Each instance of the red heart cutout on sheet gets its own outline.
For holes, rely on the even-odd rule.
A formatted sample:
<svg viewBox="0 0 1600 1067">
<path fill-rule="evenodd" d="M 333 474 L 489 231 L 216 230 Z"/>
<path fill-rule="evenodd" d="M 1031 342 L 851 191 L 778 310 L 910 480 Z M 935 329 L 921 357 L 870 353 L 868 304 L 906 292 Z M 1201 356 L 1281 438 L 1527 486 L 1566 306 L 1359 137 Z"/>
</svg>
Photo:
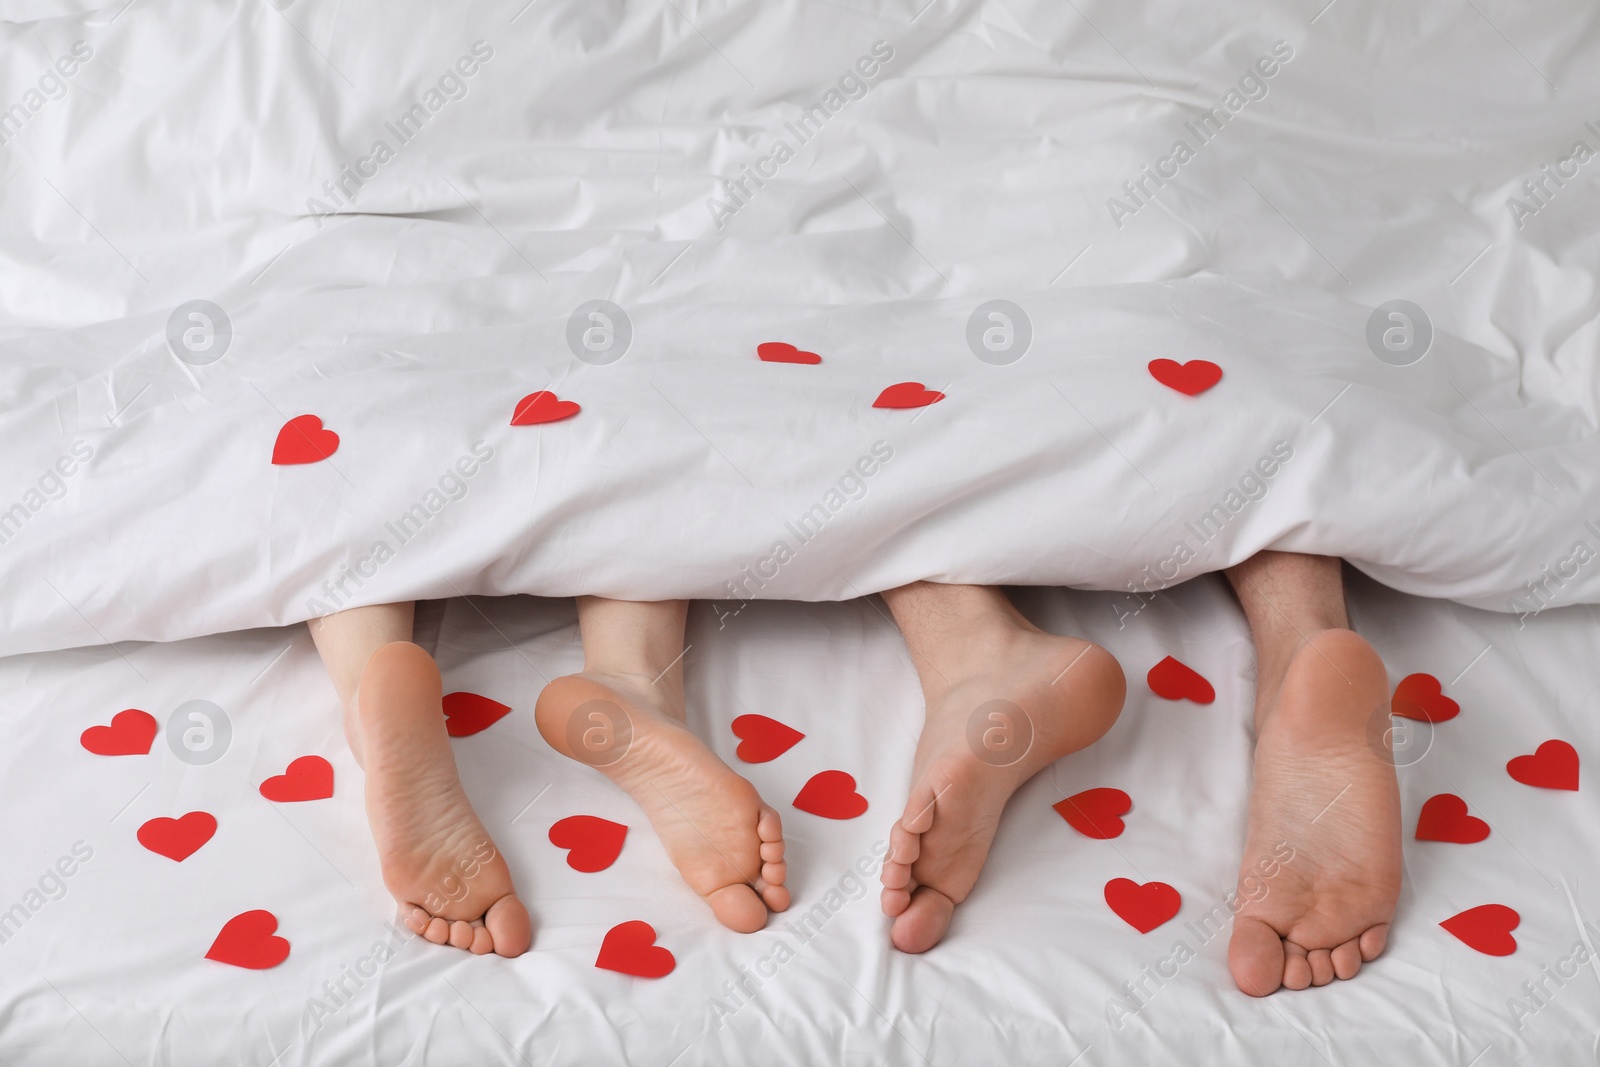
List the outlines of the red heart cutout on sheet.
<svg viewBox="0 0 1600 1067">
<path fill-rule="evenodd" d="M 333 768 L 325 758 L 315 755 L 306 755 L 293 760 L 288 766 L 285 773 L 269 778 L 260 785 L 259 791 L 266 799 L 277 802 L 294 802 L 324 799 L 333 796 Z"/>
<path fill-rule="evenodd" d="M 282 426 L 276 438 L 271 461 L 275 465 L 290 465 L 311 463 L 323 460 L 334 454 L 340 443 L 339 435 L 324 428 L 322 420 L 314 414 L 304 414 L 291 419 Z"/>
<path fill-rule="evenodd" d="M 1438 924 L 1469 947 L 1490 956 L 1505 956 L 1516 952 L 1517 942 L 1511 932 L 1520 925 L 1520 915 L 1512 908 L 1499 904 L 1486 904 L 1466 910 Z"/>
<path fill-rule="evenodd" d="M 108 756 L 148 754 L 158 730 L 158 722 L 149 713 L 136 709 L 126 709 L 113 716 L 110 725 L 93 726 L 83 731 L 80 737 L 80 745 L 91 753 Z"/>
<path fill-rule="evenodd" d="M 655 945 L 656 932 L 648 923 L 637 920 L 622 923 L 610 929 L 604 939 L 595 963 L 596 967 L 643 978 L 658 978 L 669 974 L 675 967 L 675 958 L 668 949 Z"/>
<path fill-rule="evenodd" d="M 731 725 L 732 733 L 742 740 L 736 750 L 737 758 L 748 763 L 762 763 L 771 761 L 786 752 L 806 736 L 783 723 L 761 714 L 744 714 L 734 719 Z"/>
<path fill-rule="evenodd" d="M 1432 675 L 1425 673 L 1414 673 L 1403 678 L 1396 688 L 1391 701 L 1391 714 L 1403 718 L 1434 723 L 1447 721 L 1456 717 L 1461 709 L 1457 702 L 1443 695 L 1441 683 Z"/>
<path fill-rule="evenodd" d="M 1151 361 L 1148 365 L 1149 372 L 1155 380 L 1179 392 L 1192 396 L 1202 393 L 1217 384 L 1222 379 L 1222 368 L 1211 361 L 1196 359 L 1181 364 L 1173 360 L 1164 358 Z"/>
<path fill-rule="evenodd" d="M 567 863 L 572 869 L 589 874 L 604 870 L 614 863 L 621 851 L 628 829 L 626 825 L 590 815 L 574 815 L 562 819 L 553 824 L 548 835 L 550 842 L 557 847 L 568 850 Z"/>
<path fill-rule="evenodd" d="M 460 691 L 444 695 L 442 702 L 448 736 L 455 738 L 471 736 L 484 730 L 498 721 L 511 711 L 511 707 L 476 693 Z"/>
<path fill-rule="evenodd" d="M 510 424 L 514 426 L 534 425 L 555 422 L 573 417 L 581 411 L 581 407 L 576 402 L 561 400 L 553 392 L 539 391 L 528 395 L 518 402 Z"/>
<path fill-rule="evenodd" d="M 814 352 L 801 350 L 791 344 L 783 342 L 766 342 L 758 345 L 757 350 L 759 359 L 768 362 L 814 365 L 822 363 L 820 355 Z"/>
<path fill-rule="evenodd" d="M 1549 740 L 1540 745 L 1533 754 L 1515 757 L 1507 763 L 1507 772 L 1515 780 L 1524 784 L 1541 788 L 1576 791 L 1579 787 L 1579 756 L 1572 745 L 1562 740 Z"/>
<path fill-rule="evenodd" d="M 1167 656 L 1148 671 L 1147 683 L 1152 692 L 1165 699 L 1172 700 L 1188 699 L 1200 705 L 1211 704 L 1215 698 L 1214 688 L 1201 674 L 1171 656 Z"/>
<path fill-rule="evenodd" d="M 1087 837 L 1103 840 L 1119 837 L 1124 831 L 1125 825 L 1120 816 L 1131 810 L 1131 797 L 1119 788 L 1101 787 L 1080 792 L 1053 805 L 1054 810 L 1073 828 Z"/>
<path fill-rule="evenodd" d="M 1474 843 L 1484 840 L 1490 833 L 1490 827 L 1486 822 L 1468 814 L 1468 806 L 1461 797 L 1446 793 L 1430 797 L 1423 805 L 1419 814 L 1415 835 L 1416 839 L 1458 843 Z"/>
<path fill-rule="evenodd" d="M 1106 883 L 1104 890 L 1105 902 L 1122 919 L 1141 933 L 1147 933 L 1176 916 L 1181 906 L 1181 897 L 1177 890 L 1168 884 L 1157 881 L 1140 884 L 1128 878 L 1116 878 Z"/>
<path fill-rule="evenodd" d="M 883 390 L 873 404 L 873 408 L 898 409 L 907 409 L 924 407 L 945 399 L 945 393 L 926 389 L 921 382 L 903 382 L 889 386 Z"/>
<path fill-rule="evenodd" d="M 150 851 L 181 863 L 214 837 L 217 827 L 215 816 L 203 811 L 193 811 L 177 819 L 162 817 L 154 818 L 139 826 L 136 836 L 141 845 Z"/>
<path fill-rule="evenodd" d="M 246 969 L 265 969 L 273 967 L 284 961 L 290 953 L 290 942 L 274 934 L 279 925 L 276 917 L 267 910 L 251 910 L 235 916 L 224 925 L 204 957 L 209 959 Z"/>
<path fill-rule="evenodd" d="M 868 800 L 856 791 L 856 780 L 848 773 L 838 770 L 827 770 L 814 775 L 807 781 L 793 801 L 794 808 L 822 817 L 840 820 L 852 819 L 864 813 L 868 807 Z"/>
</svg>

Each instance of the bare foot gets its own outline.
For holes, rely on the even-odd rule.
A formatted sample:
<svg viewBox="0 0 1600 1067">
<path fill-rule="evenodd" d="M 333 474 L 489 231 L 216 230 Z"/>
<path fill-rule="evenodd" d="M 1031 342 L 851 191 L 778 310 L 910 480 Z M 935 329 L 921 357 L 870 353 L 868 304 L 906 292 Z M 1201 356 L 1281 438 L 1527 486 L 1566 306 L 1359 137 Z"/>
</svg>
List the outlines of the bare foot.
<svg viewBox="0 0 1600 1067">
<path fill-rule="evenodd" d="M 539 695 L 535 714 L 542 735 L 558 752 L 595 767 L 620 786 L 641 806 L 683 878 L 711 907 L 718 920 L 735 931 L 752 932 L 763 929 L 770 911 L 784 911 L 789 905 L 780 815 L 763 802 L 753 785 L 732 770 L 685 727 L 681 686 L 653 684 L 649 676 L 588 671 L 554 680 Z"/>
<path fill-rule="evenodd" d="M 1265 997 L 1282 986 L 1296 990 L 1352 977 L 1383 950 L 1401 886 L 1401 829 L 1397 777 L 1392 763 L 1372 747 L 1368 728 L 1388 698 L 1387 676 L 1381 659 L 1366 641 L 1346 628 L 1319 631 L 1294 653 L 1277 694 L 1262 694 L 1248 835 L 1241 865 L 1239 897 L 1245 902 L 1237 915 L 1229 948 L 1229 968 L 1241 991 Z"/>
<path fill-rule="evenodd" d="M 894 920 L 890 939 L 901 952 L 920 953 L 936 945 L 946 933 L 955 907 L 969 895 L 979 876 L 1007 801 L 1024 782 L 1059 757 L 1087 746 L 1107 732 L 1121 709 L 1126 687 L 1122 670 L 1112 655 L 1091 642 L 1048 634 L 1007 616 L 992 615 L 985 622 L 982 633 L 967 634 L 960 653 L 945 659 L 947 672 L 964 663 L 974 666 L 947 678 L 922 666 L 941 661 L 936 652 L 919 664 L 926 704 L 925 724 L 915 755 L 912 787 L 905 810 L 891 831 L 891 846 L 882 870 L 882 910 Z"/>
<path fill-rule="evenodd" d="M 529 914 L 515 893 L 507 865 L 473 811 L 459 781 L 441 707 L 441 679 L 429 654 L 409 641 L 384 644 L 371 657 L 360 680 L 355 708 L 366 777 L 366 804 L 386 886 L 400 904 L 401 918 L 410 929 L 436 944 L 448 944 L 479 954 L 494 952 L 506 957 L 517 957 L 531 946 L 532 930 Z"/>
</svg>

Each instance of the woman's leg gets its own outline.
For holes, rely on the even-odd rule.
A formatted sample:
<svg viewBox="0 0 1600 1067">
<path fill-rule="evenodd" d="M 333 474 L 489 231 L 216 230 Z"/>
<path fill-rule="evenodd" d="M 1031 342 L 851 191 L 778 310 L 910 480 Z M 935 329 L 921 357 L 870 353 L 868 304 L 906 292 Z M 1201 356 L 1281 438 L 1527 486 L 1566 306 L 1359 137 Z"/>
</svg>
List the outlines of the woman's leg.
<svg viewBox="0 0 1600 1067">
<path fill-rule="evenodd" d="M 748 933 L 763 928 L 769 911 L 783 911 L 789 904 L 780 818 L 748 781 L 733 771 L 685 727 L 683 664 L 687 601 L 633 602 L 581 596 L 577 603 L 585 657 L 583 672 L 554 680 L 539 696 L 536 714 L 541 733 L 557 751 L 597 769 L 630 794 L 643 809 L 686 882 L 708 902 L 717 918 L 732 929 Z"/>
<path fill-rule="evenodd" d="M 531 920 L 514 891 L 509 870 L 469 804 L 458 777 L 443 717 L 441 677 L 430 655 L 412 642 L 412 603 L 356 608 L 309 622 L 309 627 L 344 709 L 346 736 L 365 773 L 366 806 L 386 885 L 395 898 L 407 927 L 437 944 L 447 943 L 480 954 L 520 955 L 531 944 Z"/>
</svg>

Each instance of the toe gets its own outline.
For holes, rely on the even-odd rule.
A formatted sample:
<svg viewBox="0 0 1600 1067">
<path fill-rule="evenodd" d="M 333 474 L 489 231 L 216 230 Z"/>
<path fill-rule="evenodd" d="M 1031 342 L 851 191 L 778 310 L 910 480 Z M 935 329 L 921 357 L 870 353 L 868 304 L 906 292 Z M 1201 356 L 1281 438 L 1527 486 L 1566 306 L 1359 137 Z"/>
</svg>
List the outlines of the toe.
<svg viewBox="0 0 1600 1067">
<path fill-rule="evenodd" d="M 761 869 L 761 880 L 771 886 L 781 886 L 785 883 L 787 868 L 785 862 L 763 862 Z"/>
<path fill-rule="evenodd" d="M 1311 969 L 1312 981 L 1313 986 L 1323 986 L 1328 984 L 1334 979 L 1334 971 L 1330 951 L 1326 949 L 1315 949 L 1307 951 L 1307 960 Z"/>
<path fill-rule="evenodd" d="M 474 933 L 472 925 L 467 921 L 457 920 L 450 923 L 448 941 L 451 946 L 461 949 L 465 949 L 470 947 L 474 939 Z"/>
<path fill-rule="evenodd" d="M 412 906 L 405 915 L 403 921 L 405 926 L 414 933 L 420 936 L 424 935 L 431 917 L 425 910 L 420 907 Z"/>
<path fill-rule="evenodd" d="M 1285 955 L 1285 961 L 1283 973 L 1283 986 L 1292 990 L 1303 990 L 1312 984 L 1312 974 L 1306 952 L 1301 946 L 1286 941 L 1282 942 Z"/>
<path fill-rule="evenodd" d="M 781 818 L 776 810 L 766 805 L 762 805 L 757 827 L 758 835 L 761 841 L 778 845 L 781 855 L 781 850 L 783 838 L 782 833 Z"/>
<path fill-rule="evenodd" d="M 1362 963 L 1359 939 L 1353 939 L 1331 950 L 1331 961 L 1336 977 L 1342 980 L 1353 978 L 1359 971 Z"/>
<path fill-rule="evenodd" d="M 761 887 L 759 891 L 761 898 L 769 910 L 775 912 L 781 912 L 787 910 L 791 901 L 790 893 L 787 888 L 780 884 L 768 884 Z"/>
<path fill-rule="evenodd" d="M 941 940 L 949 927 L 955 905 L 947 896 L 930 886 L 920 886 L 911 897 L 909 905 L 897 918 L 891 930 L 891 939 L 896 948 L 903 952 L 915 954 L 927 951 Z"/>
<path fill-rule="evenodd" d="M 1236 919 L 1228 951 L 1229 969 L 1239 989 L 1250 996 L 1263 997 L 1276 991 L 1284 983 L 1286 971 L 1284 943 L 1276 931 L 1259 919 L 1242 916 Z"/>
<path fill-rule="evenodd" d="M 1363 961 L 1370 962 L 1375 959 L 1383 950 L 1386 944 L 1389 927 L 1389 923 L 1383 923 L 1370 928 L 1363 933 L 1359 940 L 1360 953 Z"/>
<path fill-rule="evenodd" d="M 937 800 L 937 794 L 931 785 L 924 783 L 913 789 L 903 813 L 897 825 L 909 834 L 920 834 L 929 830 L 933 825 Z"/>
<path fill-rule="evenodd" d="M 920 854 L 920 833 L 909 830 L 898 821 L 891 830 L 890 841 L 890 848 L 885 860 L 885 867 L 890 863 L 909 865 L 915 862 Z"/>
<path fill-rule="evenodd" d="M 908 864 L 886 863 L 883 868 L 880 877 L 881 884 L 887 889 L 908 889 L 911 879 L 911 868 Z"/>
<path fill-rule="evenodd" d="M 785 851 L 785 843 L 781 841 L 763 841 L 759 848 L 759 853 L 763 861 L 770 862 L 776 862 L 784 859 Z"/>
<path fill-rule="evenodd" d="M 492 953 L 494 949 L 493 939 L 486 926 L 479 922 L 473 924 L 473 939 L 468 949 L 472 954 L 481 955 Z"/>
<path fill-rule="evenodd" d="M 494 951 L 503 957 L 512 958 L 519 956 L 530 947 L 532 939 L 532 925 L 530 916 L 521 901 L 514 894 L 507 894 L 490 906 L 484 916 L 484 923 L 490 937 Z"/>
<path fill-rule="evenodd" d="M 449 929 L 449 921 L 436 916 L 432 916 L 422 935 L 431 943 L 442 945 L 448 943 Z"/>
<path fill-rule="evenodd" d="M 890 918 L 895 918 L 901 915 L 909 905 L 911 897 L 911 892 L 909 888 L 887 888 L 882 891 L 880 899 L 882 912 Z"/>
<path fill-rule="evenodd" d="M 769 910 L 751 886 L 741 883 L 723 887 L 712 892 L 706 898 L 716 918 L 727 927 L 741 933 L 750 933 L 763 929 L 767 920 Z"/>
</svg>

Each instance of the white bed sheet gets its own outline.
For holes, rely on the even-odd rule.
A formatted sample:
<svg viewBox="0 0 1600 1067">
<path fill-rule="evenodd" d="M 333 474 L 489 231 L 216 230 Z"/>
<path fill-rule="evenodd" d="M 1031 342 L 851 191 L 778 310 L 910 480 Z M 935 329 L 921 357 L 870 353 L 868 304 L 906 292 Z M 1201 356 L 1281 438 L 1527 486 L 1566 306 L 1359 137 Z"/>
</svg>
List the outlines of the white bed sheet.
<svg viewBox="0 0 1600 1067">
<path fill-rule="evenodd" d="M 1407 596 L 1357 578 L 1353 620 L 1383 653 L 1393 681 L 1418 670 L 1438 675 L 1461 715 L 1402 743 L 1406 881 L 1388 951 L 1352 982 L 1255 1001 L 1235 991 L 1225 967 L 1225 935 L 1203 943 L 1188 927 L 1233 887 L 1246 810 L 1252 655 L 1241 615 L 1219 578 L 1206 577 L 1163 594 L 1119 631 L 1101 593 L 1018 590 L 1019 604 L 1048 629 L 1085 634 L 1116 652 L 1130 674 L 1129 706 L 1106 739 L 1044 771 L 1015 796 L 980 884 L 937 949 L 914 959 L 891 950 L 874 892 L 848 902 L 804 945 L 778 921 L 754 936 L 725 932 L 680 881 L 633 803 L 596 772 L 556 756 L 536 734 L 530 706 L 544 678 L 577 668 L 580 654 L 571 602 L 524 597 L 454 600 L 423 607 L 418 639 L 436 650 L 448 689 L 496 696 L 514 710 L 484 733 L 452 742 L 469 794 L 508 858 L 538 925 L 533 951 L 514 961 L 473 958 L 395 934 L 364 823 L 358 772 L 342 743 L 334 696 L 303 627 L 0 659 L 0 809 L 12 813 L 0 828 L 0 908 L 22 899 L 36 876 L 81 840 L 94 854 L 0 949 L 0 1061 L 8 1064 L 588 1064 L 873 1064 L 1223 1062 L 1245 1064 L 1594 1064 L 1600 1027 L 1600 977 L 1590 962 L 1532 1013 L 1521 985 L 1597 938 L 1600 863 L 1591 766 L 1578 794 L 1530 788 L 1508 778 L 1504 762 L 1550 738 L 1566 739 L 1589 761 L 1600 745 L 1598 619 L 1590 607 L 1551 610 L 1518 629 L 1515 618 Z M 791 917 L 816 907 L 886 832 L 904 796 L 921 705 L 906 651 L 874 600 L 830 604 L 754 604 L 722 627 L 704 604 L 691 614 L 687 674 L 692 726 L 782 810 L 790 851 Z M 214 700 L 232 720 L 232 747 L 208 767 L 180 763 L 159 734 L 150 756 L 94 757 L 79 747 L 78 733 L 128 706 L 165 716 L 187 699 Z M 273 970 L 245 971 L 202 958 L 223 921 L 254 907 L 272 910 L 292 948 Z M 545 836 L 558 817 L 594 813 L 631 826 L 617 864 L 595 875 L 571 871 Z M 630 978 L 593 967 L 603 932 L 629 918 L 650 921 L 678 963 L 663 979 Z M 1141 936 L 1107 910 L 1101 888 L 1112 877 L 1168 881 L 1184 896 L 1178 919 Z M 1134 801 L 1121 837 L 1094 841 L 1069 828 L 1050 806 L 1066 795 L 1099 785 L 1123 787 Z M 133 836 L 143 820 L 202 808 L 218 816 L 217 836 L 180 865 L 142 849 Z M 1461 910 L 1496 901 L 1520 912 L 1516 953 L 1498 959 L 1472 951 L 1436 924 Z M 258 783 L 303 753 L 325 754 L 337 769 L 333 799 L 278 806 L 256 794 Z M 1412 840 L 1419 804 L 1435 793 L 1457 792 L 1493 832 L 1471 846 Z M 854 821 L 826 821 L 789 806 L 801 783 L 822 768 L 851 772 L 871 807 Z M 728 723 L 748 711 L 774 716 L 808 735 L 774 763 L 739 764 Z M 1165 702 L 1148 691 L 1143 674 L 1167 653 L 1201 670 L 1218 690 L 1212 706 Z M 1169 955 L 1180 937 L 1199 953 L 1131 1013 L 1120 988 Z M 326 992 L 381 941 L 395 946 L 395 957 L 339 1003 Z M 728 990 L 782 942 L 798 950 L 745 1001 Z M 339 1009 L 320 1019 L 311 997 Z"/>
</svg>

